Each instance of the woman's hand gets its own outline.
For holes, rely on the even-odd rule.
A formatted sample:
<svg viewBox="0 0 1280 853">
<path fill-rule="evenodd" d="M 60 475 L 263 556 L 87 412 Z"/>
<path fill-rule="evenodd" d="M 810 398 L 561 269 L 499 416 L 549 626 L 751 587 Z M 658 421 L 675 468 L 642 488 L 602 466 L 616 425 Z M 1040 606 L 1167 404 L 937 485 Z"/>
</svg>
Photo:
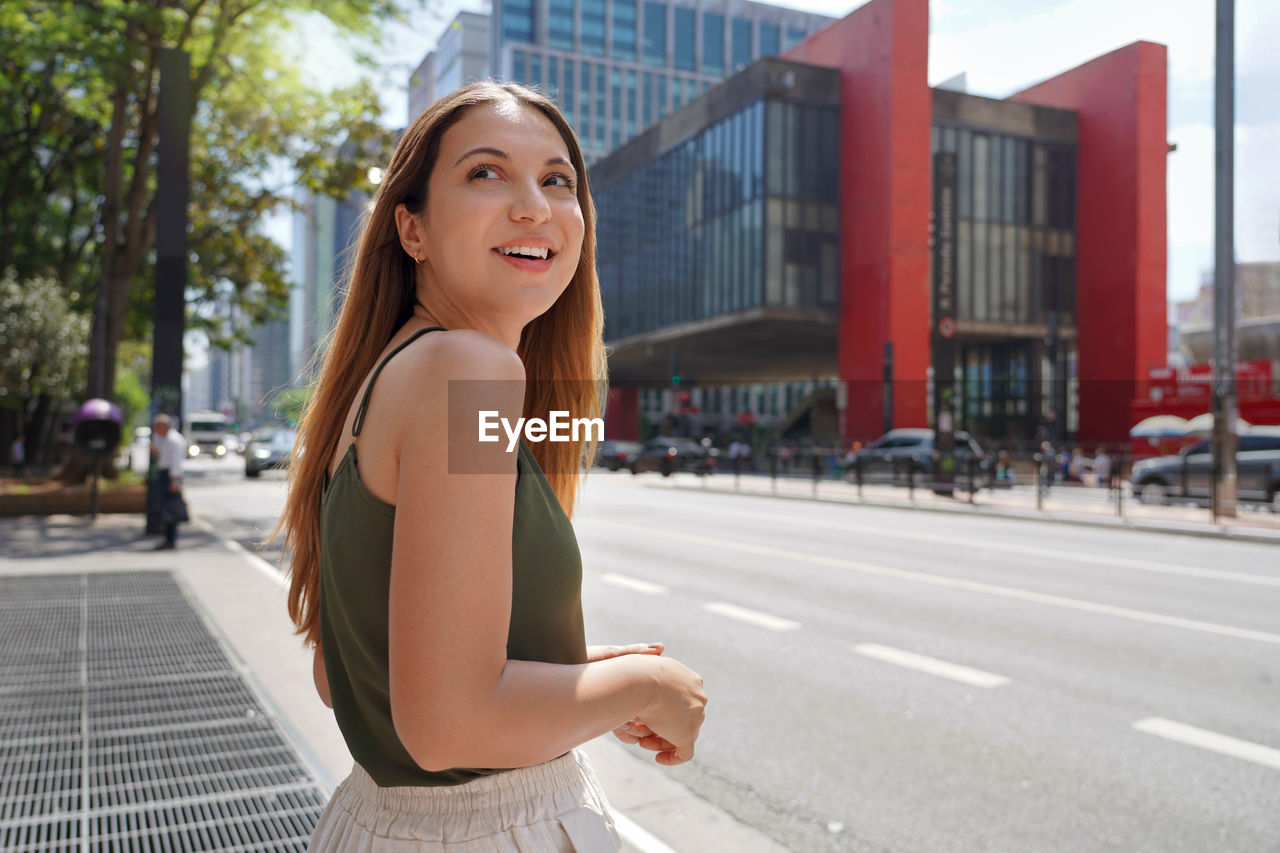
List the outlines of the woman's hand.
<svg viewBox="0 0 1280 853">
<path fill-rule="evenodd" d="M 703 679 L 694 671 L 675 660 L 663 659 L 654 662 L 657 666 L 658 697 L 637 719 L 615 730 L 615 735 L 626 742 L 633 736 L 641 747 L 657 752 L 655 759 L 658 763 L 669 766 L 682 764 L 694 756 L 694 745 L 705 716 L 705 708 L 708 698 L 703 688 Z"/>
<path fill-rule="evenodd" d="M 596 645 L 587 647 L 587 663 L 596 662 L 631 654 L 646 654 L 661 655 L 665 648 L 664 643 L 638 643 L 625 645 Z"/>
<path fill-rule="evenodd" d="M 639 744 L 643 748 L 660 752 L 676 748 L 663 738 L 658 737 L 640 720 L 634 719 L 613 730 L 613 734 L 622 742 L 629 745 Z M 596 645 L 587 647 L 588 662 L 596 662 L 631 654 L 661 655 L 665 649 L 665 644 L 660 643 L 640 643 L 624 645 Z"/>
</svg>

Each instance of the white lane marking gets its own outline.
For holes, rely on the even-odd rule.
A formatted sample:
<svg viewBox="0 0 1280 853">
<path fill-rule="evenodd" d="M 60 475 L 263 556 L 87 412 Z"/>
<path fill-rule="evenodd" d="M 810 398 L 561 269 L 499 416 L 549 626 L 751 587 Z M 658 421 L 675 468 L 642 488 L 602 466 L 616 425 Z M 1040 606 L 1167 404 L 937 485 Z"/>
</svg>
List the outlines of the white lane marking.
<svg viewBox="0 0 1280 853">
<path fill-rule="evenodd" d="M 274 566 L 246 549 L 239 543 L 216 530 L 212 525 L 203 519 L 196 519 L 193 523 L 210 534 L 221 540 L 226 549 L 241 556 L 254 568 L 282 588 L 290 587 L 290 581 L 286 575 Z"/>
<path fill-rule="evenodd" d="M 934 533 L 913 529 L 908 531 L 901 531 L 901 535 L 912 540 L 932 542 L 940 544 L 961 545 L 1102 566 L 1113 566 L 1162 573 L 1229 581 L 1256 585 L 1280 587 L 1280 578 L 1249 573 L 1176 565 L 1147 560 L 1114 556 L 1087 554 L 1031 545 Z M 753 519 L 794 524 L 827 529 L 881 535 L 893 535 L 898 532 L 875 525 L 793 516 L 781 517 L 771 514 L 748 511 L 726 510 L 700 506 L 699 513 L 742 519 Z"/>
<path fill-rule="evenodd" d="M 616 573 L 604 573 L 599 577 L 603 582 L 641 593 L 651 595 L 665 594 L 669 592 L 669 587 Z"/>
<path fill-rule="evenodd" d="M 958 589 L 1011 599 L 1071 609 L 1235 638 L 1280 645 L 1280 635 L 1266 632 L 1171 616 L 997 585 L 805 553 L 791 550 L 601 519 L 596 519 L 593 524 L 607 526 L 668 540 L 681 540 L 718 549 L 750 553 L 786 561 L 807 563 L 948 588 Z"/>
<path fill-rule="evenodd" d="M 621 813 L 614 809 L 613 814 L 615 828 L 623 839 L 642 853 L 677 853 L 674 849 L 667 845 Z"/>
<path fill-rule="evenodd" d="M 1010 678 L 902 650 L 875 644 L 857 644 L 853 649 L 862 655 L 915 670 L 983 688 L 993 688 L 1009 683 Z"/>
<path fill-rule="evenodd" d="M 792 620 L 722 602 L 713 602 L 704 605 L 702 609 L 712 613 L 776 631 L 786 631 L 799 629 L 801 624 Z"/>
<path fill-rule="evenodd" d="M 1280 750 L 1163 718 L 1147 718 L 1133 723 L 1133 727 L 1137 730 L 1173 741 L 1204 749 L 1276 769 L 1280 769 Z"/>
</svg>

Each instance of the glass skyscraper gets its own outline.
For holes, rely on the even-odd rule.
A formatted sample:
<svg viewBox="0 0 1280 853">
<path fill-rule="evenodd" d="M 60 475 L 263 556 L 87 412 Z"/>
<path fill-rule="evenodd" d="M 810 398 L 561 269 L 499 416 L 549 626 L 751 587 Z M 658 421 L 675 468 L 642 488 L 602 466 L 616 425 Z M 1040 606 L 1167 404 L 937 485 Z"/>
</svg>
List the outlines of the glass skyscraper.
<svg viewBox="0 0 1280 853">
<path fill-rule="evenodd" d="M 580 138 L 588 164 L 614 149 L 726 77 L 730 76 L 760 57 L 777 55 L 830 22 L 831 18 L 743 0 L 724 2 L 667 2 L 663 0 L 494 0 L 490 33 L 490 75 L 496 78 L 531 84 L 554 96 Z"/>
</svg>

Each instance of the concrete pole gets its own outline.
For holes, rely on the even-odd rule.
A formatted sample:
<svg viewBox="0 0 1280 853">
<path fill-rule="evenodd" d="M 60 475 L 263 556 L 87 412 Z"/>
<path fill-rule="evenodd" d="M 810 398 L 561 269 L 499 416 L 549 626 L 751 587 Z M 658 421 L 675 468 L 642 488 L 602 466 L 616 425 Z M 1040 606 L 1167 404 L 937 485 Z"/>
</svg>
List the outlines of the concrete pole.
<svg viewBox="0 0 1280 853">
<path fill-rule="evenodd" d="M 1211 445 L 1213 457 L 1213 483 L 1210 511 L 1214 517 L 1235 517 L 1237 500 L 1236 437 L 1237 405 L 1235 383 L 1235 289 L 1233 159 L 1235 106 L 1234 89 L 1234 0 L 1216 0 L 1215 145 L 1214 386 L 1213 403 L 1214 423 Z"/>
<path fill-rule="evenodd" d="M 189 140 L 192 115 L 189 54 L 177 49 L 165 48 L 160 51 L 159 138 L 157 164 L 155 298 L 153 306 L 153 357 L 152 398 L 153 414 L 166 413 L 180 420 L 183 414 L 181 381 L 185 324 L 185 290 L 187 278 L 187 208 L 189 196 Z"/>
</svg>

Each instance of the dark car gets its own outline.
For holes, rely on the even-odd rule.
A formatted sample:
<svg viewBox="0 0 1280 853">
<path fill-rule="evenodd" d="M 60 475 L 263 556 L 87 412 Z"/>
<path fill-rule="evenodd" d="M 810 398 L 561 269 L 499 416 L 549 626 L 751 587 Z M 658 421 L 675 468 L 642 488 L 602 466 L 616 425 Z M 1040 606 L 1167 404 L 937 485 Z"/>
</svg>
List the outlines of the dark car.
<svg viewBox="0 0 1280 853">
<path fill-rule="evenodd" d="M 683 471 L 692 472 L 701 477 L 712 472 L 714 465 L 712 457 L 706 448 L 692 439 L 658 436 L 646 441 L 641 452 L 630 462 L 630 469 L 633 475 L 645 471 L 657 471 L 668 477 L 673 472 Z"/>
<path fill-rule="evenodd" d="M 611 471 L 616 471 L 622 468 L 630 468 L 631 463 L 642 450 L 643 446 L 640 442 L 625 440 L 610 440 L 606 439 L 598 443 L 595 465 L 606 468 Z"/>
<path fill-rule="evenodd" d="M 861 468 L 861 478 L 864 483 L 891 483 L 897 485 L 906 485 L 910 482 L 917 486 L 926 487 L 932 485 L 934 441 L 934 430 L 921 428 L 901 428 L 891 430 L 864 448 L 846 457 L 844 476 L 849 482 L 856 482 Z M 954 485 L 967 489 L 969 485 L 970 460 L 975 461 L 972 467 L 979 486 L 985 481 L 989 462 L 988 456 L 979 443 L 965 431 L 955 431 L 955 466 L 953 474 Z"/>
<path fill-rule="evenodd" d="M 288 468 L 297 434 L 292 429 L 279 429 L 274 431 L 265 431 L 255 434 L 248 443 L 245 450 L 245 477 L 258 478 L 263 470 Z"/>
<path fill-rule="evenodd" d="M 1134 494 L 1144 503 L 1158 504 L 1173 500 L 1187 500 L 1201 503 L 1209 501 L 1213 471 L 1210 441 L 1206 438 L 1185 448 L 1178 454 L 1144 459 L 1134 464 L 1130 479 Z M 1237 458 L 1237 496 L 1240 501 L 1266 503 L 1275 511 L 1280 512 L 1277 496 L 1280 491 L 1280 427 L 1253 427 L 1238 437 Z"/>
</svg>

